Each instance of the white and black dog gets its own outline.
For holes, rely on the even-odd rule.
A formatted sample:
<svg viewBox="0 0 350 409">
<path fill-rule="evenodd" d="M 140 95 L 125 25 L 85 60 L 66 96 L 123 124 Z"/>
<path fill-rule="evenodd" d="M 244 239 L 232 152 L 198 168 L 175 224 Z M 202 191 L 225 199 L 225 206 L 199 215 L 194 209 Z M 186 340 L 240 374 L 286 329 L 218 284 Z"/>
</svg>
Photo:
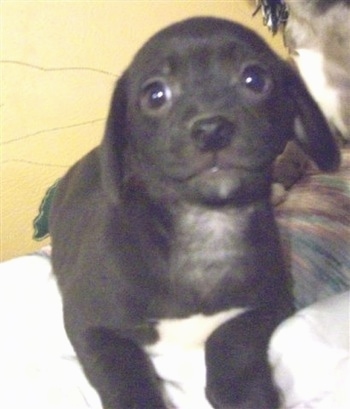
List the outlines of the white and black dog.
<svg viewBox="0 0 350 409">
<path fill-rule="evenodd" d="M 350 142 L 350 0 L 310 0 L 292 1 L 288 0 L 289 16 L 285 31 L 285 40 L 302 75 L 312 95 L 318 103 L 329 122 L 340 135 L 344 141 Z"/>
<path fill-rule="evenodd" d="M 263 10 L 264 22 L 275 34 L 281 25 L 284 29 L 285 42 L 311 93 L 319 105 L 332 127 L 346 143 L 350 141 L 350 0 L 256 0 L 259 9 Z"/>
<path fill-rule="evenodd" d="M 272 165 L 289 140 L 295 139 L 323 171 L 336 169 L 339 163 L 339 152 L 324 118 L 297 75 L 253 32 L 233 22 L 212 18 L 194 18 L 170 26 L 152 37 L 138 53 L 130 66 L 118 81 L 112 101 L 104 139 L 100 145 L 75 165 L 59 183 L 49 223 L 53 246 L 53 264 L 63 299 L 66 330 L 89 380 L 99 393 L 105 409 L 276 409 L 280 403 L 267 358 L 269 339 L 276 326 L 293 312 L 293 299 L 270 200 Z"/>
</svg>

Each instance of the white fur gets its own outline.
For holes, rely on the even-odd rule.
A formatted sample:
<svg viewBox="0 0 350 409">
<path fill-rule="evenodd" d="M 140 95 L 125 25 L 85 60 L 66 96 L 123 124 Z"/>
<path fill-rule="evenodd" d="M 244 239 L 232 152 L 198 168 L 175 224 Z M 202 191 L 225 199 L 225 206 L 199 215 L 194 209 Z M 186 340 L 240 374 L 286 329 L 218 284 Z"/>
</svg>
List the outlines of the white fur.
<svg viewBox="0 0 350 409">
<path fill-rule="evenodd" d="M 158 322 L 157 329 L 160 338 L 158 342 L 145 348 L 153 363 L 160 378 L 163 380 L 165 389 L 166 399 L 170 401 L 169 408 L 184 409 L 213 409 L 205 396 L 206 373 L 205 358 L 205 343 L 212 332 L 225 322 L 239 315 L 245 311 L 244 307 L 227 310 L 210 316 L 206 316 L 201 314 L 182 319 L 165 319 Z"/>
<path fill-rule="evenodd" d="M 244 209 L 240 209 L 232 208 L 226 211 L 213 209 L 209 210 L 194 206 L 188 206 L 179 220 L 178 226 L 179 230 L 179 234 L 190 238 L 188 243 L 189 247 L 186 250 L 186 255 L 190 255 L 196 261 L 207 258 L 210 254 L 210 262 L 214 261 L 218 263 L 226 258 L 227 254 L 235 254 L 237 251 L 237 245 L 232 244 L 240 241 L 240 238 L 244 236 L 250 221 L 250 215 L 255 209 L 248 206 Z"/>
<path fill-rule="evenodd" d="M 336 88 L 333 87 L 328 84 L 324 71 L 324 55 L 319 51 L 303 48 L 305 49 L 297 49 L 296 53 L 293 57 L 306 84 L 312 96 L 316 100 L 324 114 L 327 118 L 329 122 L 334 124 L 344 135 L 347 133 L 347 129 L 341 117 L 340 100 L 340 96 Z"/>
</svg>

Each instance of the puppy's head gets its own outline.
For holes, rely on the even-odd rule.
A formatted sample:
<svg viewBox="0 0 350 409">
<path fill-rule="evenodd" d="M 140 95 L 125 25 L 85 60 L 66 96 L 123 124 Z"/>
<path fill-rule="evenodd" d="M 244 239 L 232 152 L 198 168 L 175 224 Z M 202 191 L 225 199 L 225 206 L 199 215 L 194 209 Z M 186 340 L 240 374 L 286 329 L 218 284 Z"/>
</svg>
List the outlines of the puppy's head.
<svg viewBox="0 0 350 409">
<path fill-rule="evenodd" d="M 105 136 L 100 149 L 103 181 L 113 200 L 117 200 L 123 189 L 143 188 L 149 195 L 165 199 L 184 199 L 208 204 L 243 203 L 269 196 L 272 163 L 282 151 L 289 140 L 295 138 L 321 169 L 331 170 L 337 167 L 339 162 L 339 153 L 325 120 L 298 77 L 256 34 L 240 25 L 224 20 L 212 18 L 194 18 L 171 26 L 152 37 L 137 54 L 131 65 L 119 80 L 114 94 Z"/>
</svg>

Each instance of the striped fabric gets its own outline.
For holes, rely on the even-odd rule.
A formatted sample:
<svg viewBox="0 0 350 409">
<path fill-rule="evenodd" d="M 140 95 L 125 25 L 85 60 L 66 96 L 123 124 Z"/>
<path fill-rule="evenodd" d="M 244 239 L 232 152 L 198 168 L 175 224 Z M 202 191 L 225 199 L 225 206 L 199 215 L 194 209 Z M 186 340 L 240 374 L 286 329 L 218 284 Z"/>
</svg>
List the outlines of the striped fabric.
<svg viewBox="0 0 350 409">
<path fill-rule="evenodd" d="M 342 165 L 340 171 L 333 174 L 321 174 L 312 168 L 303 179 L 293 186 L 286 201 L 276 208 L 276 215 L 280 227 L 287 260 L 289 262 L 294 280 L 294 289 L 297 307 L 301 308 L 326 297 L 349 289 L 350 285 L 350 146 L 342 150 Z"/>
</svg>

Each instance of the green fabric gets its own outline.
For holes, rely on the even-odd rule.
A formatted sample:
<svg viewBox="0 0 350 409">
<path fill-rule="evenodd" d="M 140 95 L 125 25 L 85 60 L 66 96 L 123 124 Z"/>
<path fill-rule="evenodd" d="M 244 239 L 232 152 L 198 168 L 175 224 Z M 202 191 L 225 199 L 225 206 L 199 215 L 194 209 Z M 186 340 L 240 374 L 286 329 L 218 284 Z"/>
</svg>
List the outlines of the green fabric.
<svg viewBox="0 0 350 409">
<path fill-rule="evenodd" d="M 59 180 L 57 180 L 46 192 L 44 197 L 40 205 L 39 212 L 33 223 L 34 229 L 33 239 L 37 241 L 41 241 L 49 236 L 48 219 L 49 221 L 49 213 L 51 205 Z"/>
</svg>

